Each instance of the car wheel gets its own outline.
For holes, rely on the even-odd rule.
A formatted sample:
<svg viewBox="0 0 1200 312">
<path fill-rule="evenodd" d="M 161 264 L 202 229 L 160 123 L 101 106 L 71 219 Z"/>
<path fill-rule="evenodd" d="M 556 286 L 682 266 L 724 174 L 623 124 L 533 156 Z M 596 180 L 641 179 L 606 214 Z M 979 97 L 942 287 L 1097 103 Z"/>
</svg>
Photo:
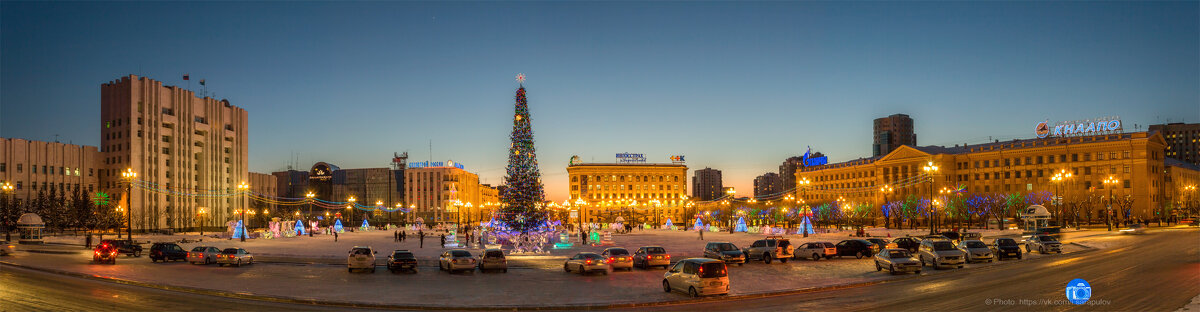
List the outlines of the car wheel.
<svg viewBox="0 0 1200 312">
<path fill-rule="evenodd" d="M 243 264 L 241 264 L 241 259 L 238 259 L 237 262 L 236 266 L 239 267 Z"/>
<path fill-rule="evenodd" d="M 788 258 L 781 258 L 780 261 L 782 263 L 786 263 L 788 262 Z"/>
<path fill-rule="evenodd" d="M 916 270 L 915 273 L 919 275 L 921 272 L 921 270 Z"/>
<path fill-rule="evenodd" d="M 693 287 L 689 287 L 689 295 L 692 297 L 699 297 L 699 295 L 695 288 Z"/>
<path fill-rule="evenodd" d="M 664 292 L 670 293 L 672 290 L 671 285 L 670 287 L 669 281 L 664 279 L 662 284 Z"/>
<path fill-rule="evenodd" d="M 1028 244 L 1024 246 L 1026 247 L 1025 248 L 1027 253 L 1032 251 L 1031 250 L 1031 249 Z"/>
<path fill-rule="evenodd" d="M 882 268 L 877 261 L 875 264 L 875 266 L 877 270 L 877 271 L 881 271 L 882 269 Z"/>
<path fill-rule="evenodd" d="M 830 260 L 834 257 L 830 255 L 829 256 L 825 256 L 826 261 L 827 260 Z"/>
<path fill-rule="evenodd" d="M 141 256 L 141 252 L 140 250 L 136 250 L 133 252 L 133 256 L 135 257 L 139 257 Z"/>
<path fill-rule="evenodd" d="M 566 264 L 563 265 L 564 272 L 565 272 L 569 273 L 570 271 L 569 266 Z"/>
<path fill-rule="evenodd" d="M 813 253 L 811 257 L 811 260 L 814 261 L 818 261 L 820 258 L 819 254 Z"/>
<path fill-rule="evenodd" d="M 919 260 L 922 267 L 926 266 L 926 262 L 923 256 L 924 255 L 920 256 L 919 255 Z"/>
<path fill-rule="evenodd" d="M 856 259 L 862 259 L 863 257 L 863 253 L 861 251 L 857 251 L 859 252 L 856 252 Z"/>
<path fill-rule="evenodd" d="M 503 269 L 502 268 L 502 273 L 507 273 L 507 268 Z"/>
<path fill-rule="evenodd" d="M 158 262 L 157 261 L 157 260 L 153 258 L 151 258 L 152 263 Z"/>
<path fill-rule="evenodd" d="M 374 274 L 376 270 L 375 268 L 371 268 L 370 271 L 373 275 Z"/>
<path fill-rule="evenodd" d="M 895 274 L 897 273 L 895 269 L 894 265 L 890 265 L 889 267 L 889 271 L 891 274 Z"/>
<path fill-rule="evenodd" d="M 772 258 L 770 254 L 766 253 L 765 252 L 762 256 L 763 260 L 765 264 L 771 264 L 772 262 Z"/>
<path fill-rule="evenodd" d="M 1044 247 L 1039 247 L 1038 249 L 1039 253 L 1044 254 L 1046 253 L 1044 249 Z"/>
<path fill-rule="evenodd" d="M 602 272 L 603 275 L 608 275 L 608 270 L 605 270 L 603 271 Z"/>
<path fill-rule="evenodd" d="M 353 273 L 353 268 L 348 268 L 348 273 Z"/>
<path fill-rule="evenodd" d="M 586 271 L 585 271 L 583 266 L 581 264 L 578 268 L 578 270 L 581 275 L 586 274 Z"/>
</svg>

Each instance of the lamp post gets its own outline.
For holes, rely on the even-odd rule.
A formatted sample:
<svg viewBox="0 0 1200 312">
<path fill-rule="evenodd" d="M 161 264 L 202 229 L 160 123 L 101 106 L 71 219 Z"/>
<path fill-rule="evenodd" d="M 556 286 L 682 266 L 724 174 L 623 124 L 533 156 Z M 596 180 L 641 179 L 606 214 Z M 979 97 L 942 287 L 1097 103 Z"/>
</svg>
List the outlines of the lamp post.
<svg viewBox="0 0 1200 312">
<path fill-rule="evenodd" d="M 0 190 L 2 190 L 5 196 L 4 201 L 5 206 L 4 208 L 6 211 L 10 209 L 17 209 L 10 204 L 11 198 L 11 192 L 13 191 L 13 187 L 10 182 L 5 182 L 2 184 L 0 184 Z M 6 222 L 4 225 L 6 230 L 5 237 L 6 237 L 5 241 L 11 241 L 11 224 Z"/>
<path fill-rule="evenodd" d="M 127 202 L 129 207 L 127 209 L 127 233 L 128 239 L 132 241 L 132 221 L 131 217 L 132 213 L 132 184 L 137 177 L 137 173 L 132 170 L 132 168 L 128 168 L 123 172 L 121 173 L 122 177 L 127 183 Z"/>
<path fill-rule="evenodd" d="M 242 234 L 240 240 L 241 242 L 245 242 L 247 234 L 246 227 L 246 223 L 245 214 L 248 207 L 245 202 L 246 194 L 247 190 L 249 189 L 249 185 L 245 182 L 241 182 L 237 187 L 238 191 L 242 194 L 243 201 L 242 202 L 242 209 L 240 209 L 241 214 L 242 228 Z"/>
<path fill-rule="evenodd" d="M 930 199 L 931 202 L 930 207 L 930 236 L 936 233 L 935 227 L 936 219 L 936 207 L 932 204 L 934 193 L 934 182 L 935 175 L 939 168 L 930 160 L 923 168 L 924 172 L 929 175 L 929 179 Z"/>
<path fill-rule="evenodd" d="M 352 195 L 348 199 L 349 204 L 348 204 L 346 209 L 348 210 L 347 214 L 349 215 L 349 224 L 353 229 L 353 216 L 355 213 L 353 207 L 355 204 L 357 199 Z"/>
<path fill-rule="evenodd" d="M 1069 172 L 1065 169 L 1059 169 L 1061 170 L 1049 179 L 1055 184 L 1056 188 L 1055 197 L 1056 195 L 1056 204 L 1058 212 L 1058 216 L 1060 224 L 1062 223 L 1063 219 L 1064 210 L 1063 205 L 1063 200 L 1065 197 L 1060 193 L 1062 189 L 1062 184 L 1068 179 L 1072 177 L 1072 173 Z"/>
<path fill-rule="evenodd" d="M 1113 176 L 1110 176 L 1104 180 L 1103 179 L 1103 183 L 1109 190 L 1108 202 L 1106 206 L 1106 222 L 1108 231 L 1112 231 L 1112 220 L 1111 222 L 1112 214 L 1113 192 L 1112 190 L 1119 181 Z"/>
<path fill-rule="evenodd" d="M 1193 197 L 1196 190 L 1196 185 L 1189 185 L 1183 188 L 1188 195 L 1188 200 L 1186 201 L 1185 210 L 1190 216 L 1194 207 L 1193 203 L 1194 199 Z M 1178 223 L 1178 220 L 1175 221 Z"/>
<path fill-rule="evenodd" d="M 199 234 L 203 237 L 203 228 L 205 224 L 205 220 L 206 208 L 202 207 L 200 208 L 199 209 L 198 214 L 200 218 Z"/>
<path fill-rule="evenodd" d="M 889 206 L 888 196 L 894 191 L 894 188 L 887 184 L 882 185 L 880 188 L 880 192 L 883 196 L 883 201 L 882 208 L 885 209 Z M 885 216 L 885 227 L 890 228 L 890 210 Z"/>
<path fill-rule="evenodd" d="M 308 191 L 305 196 L 307 200 L 308 208 L 308 213 L 305 219 L 305 222 L 310 222 L 309 220 L 312 214 L 312 204 L 316 194 L 310 191 Z M 308 233 L 311 238 L 313 234 L 311 228 L 309 229 Z M 306 227 L 311 227 L 311 224 L 305 224 Z"/>
</svg>

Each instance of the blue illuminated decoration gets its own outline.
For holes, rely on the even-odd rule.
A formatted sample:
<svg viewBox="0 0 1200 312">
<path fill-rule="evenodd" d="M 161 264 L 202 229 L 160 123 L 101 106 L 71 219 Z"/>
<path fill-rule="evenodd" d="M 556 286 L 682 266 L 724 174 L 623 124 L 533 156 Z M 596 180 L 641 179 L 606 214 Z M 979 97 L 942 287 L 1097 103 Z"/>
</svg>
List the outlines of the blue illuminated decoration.
<svg viewBox="0 0 1200 312">
<path fill-rule="evenodd" d="M 368 229 L 370 225 L 369 226 L 368 220 L 364 219 L 362 224 L 361 227 L 361 228 L 366 229 Z"/>
<path fill-rule="evenodd" d="M 800 231 L 799 229 L 797 234 L 803 234 L 807 231 L 807 234 L 815 234 L 815 233 L 812 226 L 811 221 L 808 215 L 805 215 L 802 220 L 801 224 L 801 228 Z"/>
<path fill-rule="evenodd" d="M 307 234 L 307 232 L 304 226 L 304 222 L 300 220 L 296 220 L 295 225 L 296 225 L 294 230 L 297 236 L 298 235 L 303 235 Z"/>
<path fill-rule="evenodd" d="M 694 228 L 695 228 L 699 229 L 704 227 L 705 226 L 701 219 L 698 216 L 694 224 Z"/>
<path fill-rule="evenodd" d="M 334 227 L 334 231 L 340 233 L 344 233 L 343 227 L 341 222 L 338 218 L 335 222 Z"/>
<path fill-rule="evenodd" d="M 243 238 L 245 235 L 245 229 L 241 220 L 238 220 L 236 226 L 234 230 L 233 238 Z"/>
<path fill-rule="evenodd" d="M 646 162 L 646 158 L 645 158 L 644 154 L 623 153 L 619 153 L 615 155 L 618 163 L 642 163 Z"/>
<path fill-rule="evenodd" d="M 440 162 L 422 161 L 424 162 L 411 162 L 407 163 L 408 167 L 406 168 L 422 168 L 445 167 L 452 167 L 465 170 L 465 167 L 460 163 L 452 161 Z"/>
<path fill-rule="evenodd" d="M 669 218 L 667 218 L 667 219 L 664 226 L 665 228 L 669 229 L 674 226 L 673 225 L 672 220 Z"/>
<path fill-rule="evenodd" d="M 824 165 L 827 164 L 827 157 L 823 156 L 812 158 L 810 158 L 811 149 L 810 147 L 802 157 L 804 166 L 808 167 Z"/>
<path fill-rule="evenodd" d="M 745 232 L 747 231 L 747 227 L 743 217 L 739 217 L 738 222 L 735 227 L 734 232 Z"/>
</svg>

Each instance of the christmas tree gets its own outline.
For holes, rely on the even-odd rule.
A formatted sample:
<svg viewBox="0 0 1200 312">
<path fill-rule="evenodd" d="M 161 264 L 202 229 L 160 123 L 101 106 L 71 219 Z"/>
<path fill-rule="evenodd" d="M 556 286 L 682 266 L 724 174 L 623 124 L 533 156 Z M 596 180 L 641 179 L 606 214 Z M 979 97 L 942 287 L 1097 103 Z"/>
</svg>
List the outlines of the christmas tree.
<svg viewBox="0 0 1200 312">
<path fill-rule="evenodd" d="M 516 79 L 522 84 L 516 92 L 515 101 L 515 112 L 511 137 L 511 144 L 508 156 L 507 174 L 505 180 L 508 187 L 502 196 L 502 201 L 505 205 L 500 214 L 501 220 L 507 224 L 510 229 L 524 233 L 533 231 L 545 222 L 546 216 L 540 209 L 544 197 L 543 188 L 540 178 L 526 98 L 526 94 L 523 86 L 524 74 L 519 74 Z"/>
</svg>

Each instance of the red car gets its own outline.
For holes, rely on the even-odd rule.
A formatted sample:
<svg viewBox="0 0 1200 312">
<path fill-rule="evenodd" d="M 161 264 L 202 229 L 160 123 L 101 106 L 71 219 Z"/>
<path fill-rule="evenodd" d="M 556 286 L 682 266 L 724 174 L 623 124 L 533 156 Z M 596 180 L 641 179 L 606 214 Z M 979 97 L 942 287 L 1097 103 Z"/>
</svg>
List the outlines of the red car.
<svg viewBox="0 0 1200 312">
<path fill-rule="evenodd" d="M 107 243 L 103 243 L 94 248 L 93 261 L 99 263 L 106 263 L 115 264 L 116 259 L 118 254 L 118 248 L 111 244 Z"/>
</svg>

